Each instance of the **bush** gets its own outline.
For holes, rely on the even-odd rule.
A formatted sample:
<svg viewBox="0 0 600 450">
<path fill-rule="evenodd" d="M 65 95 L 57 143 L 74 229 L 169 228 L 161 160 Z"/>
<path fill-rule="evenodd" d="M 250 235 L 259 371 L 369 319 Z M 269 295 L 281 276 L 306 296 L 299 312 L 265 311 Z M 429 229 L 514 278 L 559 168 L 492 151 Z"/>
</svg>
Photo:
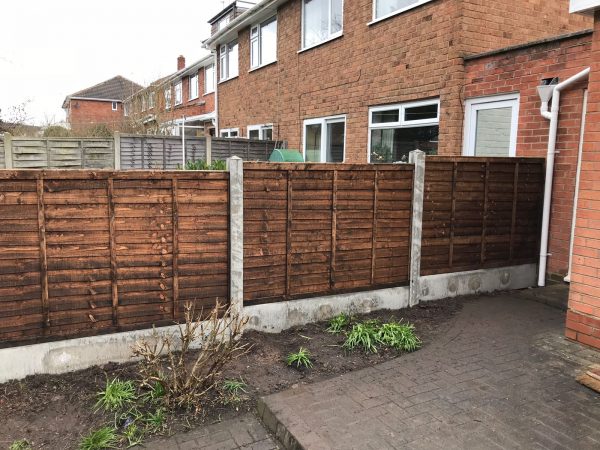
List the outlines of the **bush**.
<svg viewBox="0 0 600 450">
<path fill-rule="evenodd" d="M 43 137 L 54 138 L 63 138 L 72 136 L 70 130 L 64 127 L 57 125 L 51 125 L 44 129 Z"/>
<path fill-rule="evenodd" d="M 152 389 L 158 382 L 164 388 L 163 403 L 170 408 L 184 408 L 199 413 L 202 409 L 203 403 L 207 396 L 216 386 L 225 364 L 247 352 L 248 346 L 239 342 L 247 318 L 242 318 L 230 308 L 226 309 L 219 303 L 212 309 L 205 321 L 201 321 L 202 313 L 195 315 L 191 303 L 186 303 L 185 308 L 185 323 L 179 326 L 178 335 L 161 335 L 155 330 L 151 341 L 139 341 L 134 348 L 134 355 L 141 357 L 140 372 L 142 379 L 142 385 Z M 198 350 L 193 350 L 193 345 L 197 345 Z"/>
<path fill-rule="evenodd" d="M 197 160 L 195 161 L 187 161 L 185 165 L 185 170 L 209 170 L 224 171 L 227 169 L 226 165 L 226 161 L 220 160 L 213 161 L 210 165 L 204 160 Z M 178 169 L 181 170 L 181 166 L 179 166 Z"/>
</svg>

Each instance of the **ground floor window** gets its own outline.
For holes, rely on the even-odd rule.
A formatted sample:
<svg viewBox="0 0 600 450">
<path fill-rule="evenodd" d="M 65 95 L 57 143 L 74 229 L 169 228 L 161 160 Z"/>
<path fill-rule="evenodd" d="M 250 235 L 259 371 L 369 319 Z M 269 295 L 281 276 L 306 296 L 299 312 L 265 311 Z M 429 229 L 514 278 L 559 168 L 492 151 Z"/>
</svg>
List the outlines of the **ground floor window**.
<svg viewBox="0 0 600 450">
<path fill-rule="evenodd" d="M 273 124 L 266 124 L 264 125 L 256 125 L 248 126 L 248 139 L 265 140 L 273 140 Z"/>
<path fill-rule="evenodd" d="M 316 162 L 339 163 L 344 162 L 345 143 L 346 121 L 345 115 L 306 120 L 304 120 L 304 160 L 307 162 Z"/>
<path fill-rule="evenodd" d="M 467 156 L 498 157 L 512 157 L 516 155 L 519 107 L 519 94 L 514 94 L 473 99 L 467 100 L 465 111 L 465 126 L 463 154 Z"/>
<path fill-rule="evenodd" d="M 431 155 L 436 155 L 438 148 L 439 122 L 439 99 L 391 105 L 372 107 L 369 111 L 369 162 L 374 163 L 408 162 L 409 153 L 414 150 L 421 150 Z"/>
<path fill-rule="evenodd" d="M 239 135 L 239 129 L 237 128 L 231 128 L 229 129 L 221 129 L 220 132 L 220 137 L 231 138 L 238 137 Z"/>
</svg>

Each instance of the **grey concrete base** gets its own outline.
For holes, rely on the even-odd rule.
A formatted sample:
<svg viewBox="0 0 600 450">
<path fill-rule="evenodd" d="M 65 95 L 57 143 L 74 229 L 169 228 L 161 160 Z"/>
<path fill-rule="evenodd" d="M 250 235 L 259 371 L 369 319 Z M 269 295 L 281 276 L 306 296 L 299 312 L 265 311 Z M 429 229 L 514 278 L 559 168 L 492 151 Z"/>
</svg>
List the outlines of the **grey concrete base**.
<svg viewBox="0 0 600 450">
<path fill-rule="evenodd" d="M 522 289 L 536 285 L 537 277 L 537 264 L 527 264 L 523 265 L 446 274 L 425 276 L 420 279 L 421 296 L 420 301 L 428 301 L 459 296 L 486 293 L 502 290 Z"/>
</svg>

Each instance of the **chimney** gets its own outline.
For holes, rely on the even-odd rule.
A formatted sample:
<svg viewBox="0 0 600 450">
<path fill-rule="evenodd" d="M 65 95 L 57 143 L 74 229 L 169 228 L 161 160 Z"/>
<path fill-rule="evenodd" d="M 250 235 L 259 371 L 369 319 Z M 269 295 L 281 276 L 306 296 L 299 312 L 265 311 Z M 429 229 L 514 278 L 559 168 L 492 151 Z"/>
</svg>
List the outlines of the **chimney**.
<svg viewBox="0 0 600 450">
<path fill-rule="evenodd" d="M 185 61 L 185 57 L 182 55 L 180 55 L 177 59 L 177 71 L 184 69 L 186 65 Z"/>
</svg>

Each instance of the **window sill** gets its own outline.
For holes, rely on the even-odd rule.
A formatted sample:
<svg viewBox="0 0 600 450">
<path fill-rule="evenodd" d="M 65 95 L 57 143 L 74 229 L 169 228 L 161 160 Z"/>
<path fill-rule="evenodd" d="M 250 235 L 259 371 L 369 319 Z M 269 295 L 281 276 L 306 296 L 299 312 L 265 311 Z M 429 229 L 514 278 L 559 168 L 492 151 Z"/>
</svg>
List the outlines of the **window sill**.
<svg viewBox="0 0 600 450">
<path fill-rule="evenodd" d="M 219 81 L 218 84 L 223 84 L 227 82 L 238 78 L 239 76 L 240 75 L 235 75 L 237 76 L 232 77 L 222 80 Z"/>
<path fill-rule="evenodd" d="M 196 97 L 190 98 L 189 97 L 188 102 L 192 102 L 192 101 L 200 99 L 199 98 L 199 96 L 194 96 Z"/>
<path fill-rule="evenodd" d="M 310 50 L 323 45 L 340 38 L 343 36 L 343 31 L 333 35 L 325 40 L 318 43 L 302 49 L 297 52 L 299 54 Z"/>
<path fill-rule="evenodd" d="M 215 91 L 213 90 L 208 92 L 207 92 L 203 94 L 203 96 L 207 96 L 213 94 L 214 94 Z"/>
<path fill-rule="evenodd" d="M 275 60 L 274 61 L 258 66 L 254 68 L 252 68 L 247 72 L 249 73 L 260 70 L 261 69 L 277 63 L 279 61 Z"/>
<path fill-rule="evenodd" d="M 374 18 L 371 22 L 367 23 L 367 26 L 370 26 L 386 20 L 393 17 L 401 14 L 405 12 L 419 7 L 424 5 L 425 4 L 430 2 L 432 0 L 429 0 L 422 3 L 411 5 L 393 12 L 379 18 Z"/>
</svg>

